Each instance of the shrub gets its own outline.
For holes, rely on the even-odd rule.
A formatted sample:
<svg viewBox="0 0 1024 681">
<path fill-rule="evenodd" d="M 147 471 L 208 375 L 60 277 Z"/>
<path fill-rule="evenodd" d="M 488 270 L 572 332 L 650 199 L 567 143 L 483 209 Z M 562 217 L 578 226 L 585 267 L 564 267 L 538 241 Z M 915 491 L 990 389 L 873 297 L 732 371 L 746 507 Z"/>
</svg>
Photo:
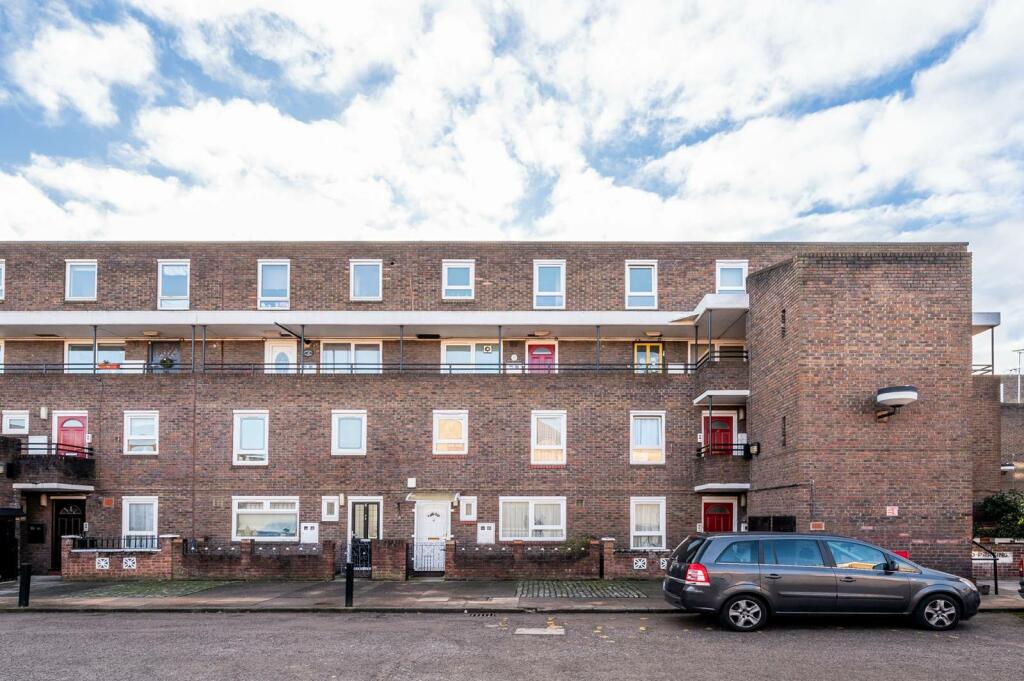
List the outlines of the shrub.
<svg viewBox="0 0 1024 681">
<path fill-rule="evenodd" d="M 1015 490 L 996 494 L 986 498 L 979 505 L 975 513 L 975 534 L 1011 538 L 1024 538 L 1024 493 Z"/>
</svg>

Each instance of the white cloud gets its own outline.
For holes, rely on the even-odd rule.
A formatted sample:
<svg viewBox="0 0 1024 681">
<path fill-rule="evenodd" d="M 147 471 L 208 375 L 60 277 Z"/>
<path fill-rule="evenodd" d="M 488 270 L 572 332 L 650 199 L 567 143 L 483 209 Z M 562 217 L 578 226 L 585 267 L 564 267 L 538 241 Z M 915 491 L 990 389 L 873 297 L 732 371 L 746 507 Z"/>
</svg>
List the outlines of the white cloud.
<svg viewBox="0 0 1024 681">
<path fill-rule="evenodd" d="M 119 119 L 111 97 L 111 89 L 116 86 L 132 87 L 146 94 L 154 90 L 150 80 L 156 67 L 152 41 L 146 28 L 140 22 L 129 19 L 120 24 L 103 24 L 92 26 L 77 23 L 65 28 L 47 26 L 36 35 L 30 45 L 11 54 L 6 65 L 11 78 L 27 97 L 43 108 L 47 115 L 53 120 L 65 106 L 78 110 L 86 120 L 95 125 L 111 125 Z"/>
</svg>

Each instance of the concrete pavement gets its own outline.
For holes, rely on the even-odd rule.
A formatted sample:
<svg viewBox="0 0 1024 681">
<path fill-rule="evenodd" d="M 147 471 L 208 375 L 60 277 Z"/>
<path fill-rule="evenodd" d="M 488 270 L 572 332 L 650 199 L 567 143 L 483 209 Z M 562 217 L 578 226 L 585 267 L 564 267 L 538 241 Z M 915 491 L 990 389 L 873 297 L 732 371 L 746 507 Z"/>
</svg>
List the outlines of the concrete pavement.
<svg viewBox="0 0 1024 681">
<path fill-rule="evenodd" d="M 66 582 L 57 577 L 36 577 L 33 581 L 30 609 L 37 611 L 188 611 L 192 612 L 255 611 L 300 612 L 306 611 L 445 612 L 607 612 L 670 613 L 677 612 L 662 599 L 660 581 L 559 582 L 556 589 L 545 589 L 545 582 L 416 580 L 404 582 L 355 580 L 354 609 L 344 608 L 344 582 L 213 582 Z M 1016 593 L 1017 583 L 1001 583 L 1001 595 L 983 597 L 982 610 L 1024 610 L 1024 600 Z M 17 610 L 17 583 L 0 584 L 0 611 Z M 552 597 L 546 592 L 563 594 Z"/>
</svg>

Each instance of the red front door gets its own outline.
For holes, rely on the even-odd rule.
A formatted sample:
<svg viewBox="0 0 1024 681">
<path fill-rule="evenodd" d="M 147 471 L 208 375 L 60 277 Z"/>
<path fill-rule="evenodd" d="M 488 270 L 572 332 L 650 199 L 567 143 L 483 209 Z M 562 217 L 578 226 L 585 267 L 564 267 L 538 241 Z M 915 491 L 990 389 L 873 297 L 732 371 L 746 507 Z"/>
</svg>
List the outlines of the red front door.
<svg viewBox="0 0 1024 681">
<path fill-rule="evenodd" d="M 709 454 L 733 455 L 732 447 L 733 443 L 733 415 L 715 415 L 711 417 L 704 416 L 704 445 L 710 445 Z"/>
<path fill-rule="evenodd" d="M 726 502 L 703 502 L 703 530 L 706 532 L 732 532 L 734 527 L 733 504 L 730 500 Z"/>
<path fill-rule="evenodd" d="M 57 427 L 56 448 L 57 454 L 71 456 L 85 456 L 86 438 L 86 430 L 87 417 L 75 415 L 57 417 Z"/>
<path fill-rule="evenodd" d="M 552 344 L 531 344 L 528 349 L 528 367 L 529 373 L 553 373 L 555 369 L 556 345 Z"/>
</svg>

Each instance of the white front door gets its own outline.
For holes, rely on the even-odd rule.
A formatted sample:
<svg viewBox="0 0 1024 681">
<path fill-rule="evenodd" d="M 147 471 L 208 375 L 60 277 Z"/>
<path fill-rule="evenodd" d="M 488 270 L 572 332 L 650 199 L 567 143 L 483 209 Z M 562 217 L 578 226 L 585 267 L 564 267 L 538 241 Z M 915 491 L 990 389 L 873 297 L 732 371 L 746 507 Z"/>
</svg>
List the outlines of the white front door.
<svg viewBox="0 0 1024 681">
<path fill-rule="evenodd" d="M 415 534 L 414 567 L 416 571 L 440 572 L 444 570 L 445 542 L 450 532 L 451 504 L 443 501 L 416 501 L 416 530 Z"/>
<path fill-rule="evenodd" d="M 296 373 L 297 361 L 297 344 L 294 340 L 267 341 L 265 345 L 265 373 Z"/>
</svg>

